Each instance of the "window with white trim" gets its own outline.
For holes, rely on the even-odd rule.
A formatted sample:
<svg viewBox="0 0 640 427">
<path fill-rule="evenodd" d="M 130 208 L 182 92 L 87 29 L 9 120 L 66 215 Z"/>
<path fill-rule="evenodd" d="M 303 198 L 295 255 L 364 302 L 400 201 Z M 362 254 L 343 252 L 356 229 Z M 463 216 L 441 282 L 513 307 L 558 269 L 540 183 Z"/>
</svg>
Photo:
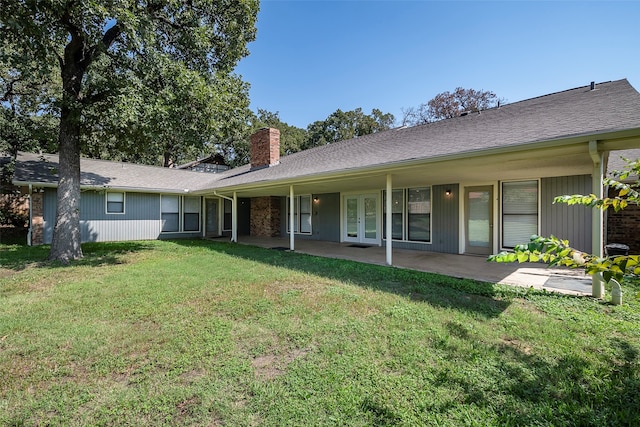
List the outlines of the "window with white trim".
<svg viewBox="0 0 640 427">
<path fill-rule="evenodd" d="M 431 241 L 431 187 L 420 187 L 418 188 L 396 189 L 392 191 L 392 198 L 391 202 L 392 206 L 392 239 L 397 240 L 423 242 L 427 243 Z M 383 191 L 383 214 L 384 220 L 383 224 L 386 224 L 386 191 Z M 386 230 L 384 226 L 384 237 L 386 240 Z"/>
<path fill-rule="evenodd" d="M 299 196 L 294 196 L 294 233 L 305 234 L 312 234 L 312 208 L 311 195 L 301 195 Z M 290 199 L 288 196 L 286 204 L 287 205 L 286 212 L 287 232 L 290 233 L 290 218 L 289 214 L 290 210 Z"/>
<path fill-rule="evenodd" d="M 161 212 L 162 228 L 162 232 L 179 232 L 179 216 L 180 196 L 167 196 L 163 195 L 161 198 Z"/>
<path fill-rule="evenodd" d="M 529 242 L 531 235 L 538 234 L 538 180 L 532 180 L 532 181 L 502 182 L 502 247 L 507 248 L 513 248 L 517 245 Z"/>
<path fill-rule="evenodd" d="M 199 197 L 184 197 L 183 202 L 183 227 L 184 231 L 199 231 L 200 227 L 200 217 L 201 203 Z"/>
<path fill-rule="evenodd" d="M 201 214 L 201 202 L 200 197 L 188 197 L 169 195 L 161 195 L 161 209 L 162 231 L 166 233 L 171 232 L 196 232 L 200 230 Z"/>
<path fill-rule="evenodd" d="M 106 192 L 106 214 L 125 214 L 125 192 Z"/>
</svg>

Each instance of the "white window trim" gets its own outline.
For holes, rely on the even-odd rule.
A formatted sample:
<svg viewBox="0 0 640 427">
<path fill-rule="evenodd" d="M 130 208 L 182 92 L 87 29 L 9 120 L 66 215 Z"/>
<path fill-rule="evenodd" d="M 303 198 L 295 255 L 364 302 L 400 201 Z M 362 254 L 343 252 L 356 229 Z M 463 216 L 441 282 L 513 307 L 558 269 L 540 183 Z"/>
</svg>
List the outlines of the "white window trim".
<svg viewBox="0 0 640 427">
<path fill-rule="evenodd" d="M 402 229 L 402 239 L 390 239 L 394 242 L 429 245 L 433 244 L 433 185 L 424 185 L 422 186 L 415 186 L 409 187 L 393 188 L 392 191 L 402 190 L 403 196 L 402 216 L 403 220 Z M 429 200 L 430 205 L 429 220 L 429 241 L 417 240 L 409 240 L 408 221 L 409 217 L 408 206 L 408 190 L 413 189 L 417 189 L 420 188 L 428 188 L 430 197 Z M 383 226 L 383 228 L 385 223 L 385 203 L 386 191 L 382 189 L 381 200 L 381 209 L 382 213 L 381 215 Z M 385 229 L 380 234 L 383 242 L 387 240 L 384 236 Z"/>
<path fill-rule="evenodd" d="M 541 178 L 531 178 L 529 179 L 506 180 L 498 182 L 499 195 L 498 199 L 499 211 L 498 222 L 499 220 L 499 243 L 498 243 L 500 250 L 513 250 L 513 248 L 503 247 L 504 240 L 503 206 L 503 184 L 506 183 L 520 182 L 537 181 L 537 234 L 540 235 L 541 225 Z M 527 243 L 526 241 L 521 243 Z"/>
<path fill-rule="evenodd" d="M 160 203 L 160 229 L 161 234 L 169 235 L 167 234 L 202 233 L 203 210 L 202 203 L 202 198 L 198 196 L 186 196 L 171 194 L 161 194 Z M 162 197 L 178 197 L 178 201 L 179 205 L 178 210 L 178 231 L 162 231 Z M 196 197 L 200 200 L 198 213 L 199 217 L 198 226 L 198 230 L 194 230 L 184 231 L 184 197 Z"/>
<path fill-rule="evenodd" d="M 126 193 L 122 191 L 106 191 L 105 194 L 105 214 L 110 215 L 125 215 L 126 211 Z M 122 205 L 123 207 L 122 212 L 110 212 L 108 209 L 108 194 L 122 194 L 123 198 Z"/>
<path fill-rule="evenodd" d="M 296 222 L 295 225 L 294 234 L 303 235 L 313 235 L 313 199 L 311 194 L 303 194 L 299 195 L 294 195 L 294 217 Z M 309 211 L 310 223 L 310 229 L 308 232 L 304 232 L 300 231 L 302 223 L 301 222 L 300 205 L 300 201 L 304 196 L 309 198 L 310 213 Z M 289 202 L 290 198 L 287 195 L 286 202 L 286 211 L 287 225 L 286 230 L 287 234 L 291 233 L 289 220 L 290 216 L 289 208 L 290 204 Z"/>
</svg>

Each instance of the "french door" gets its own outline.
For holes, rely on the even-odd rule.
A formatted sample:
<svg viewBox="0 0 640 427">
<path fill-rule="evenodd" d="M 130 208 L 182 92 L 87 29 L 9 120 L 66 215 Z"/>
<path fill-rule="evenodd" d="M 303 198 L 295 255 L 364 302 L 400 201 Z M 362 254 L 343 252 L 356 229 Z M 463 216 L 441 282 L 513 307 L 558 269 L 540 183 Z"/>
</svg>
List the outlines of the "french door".
<svg viewBox="0 0 640 427">
<path fill-rule="evenodd" d="M 344 196 L 344 241 L 349 242 L 372 244 L 379 244 L 378 217 L 379 208 L 378 203 L 378 194 L 363 194 L 361 195 L 350 195 Z"/>
</svg>

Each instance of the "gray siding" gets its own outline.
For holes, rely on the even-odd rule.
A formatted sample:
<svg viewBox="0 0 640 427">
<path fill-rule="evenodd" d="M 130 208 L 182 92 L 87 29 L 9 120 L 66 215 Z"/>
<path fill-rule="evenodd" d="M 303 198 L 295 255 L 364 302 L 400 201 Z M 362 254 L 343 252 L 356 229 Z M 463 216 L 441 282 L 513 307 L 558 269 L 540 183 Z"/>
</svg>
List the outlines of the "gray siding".
<svg viewBox="0 0 640 427">
<path fill-rule="evenodd" d="M 82 191 L 81 196 L 80 206 L 81 238 L 83 242 L 94 241 L 118 241 L 145 240 L 163 238 L 201 237 L 201 232 L 178 233 L 161 233 L 160 194 L 136 193 L 125 193 L 125 214 L 106 214 L 105 197 L 104 192 L 88 191 Z M 56 190 L 46 189 L 44 201 L 44 243 L 51 243 L 55 220 L 56 200 Z"/>
<path fill-rule="evenodd" d="M 312 234 L 296 234 L 295 239 L 318 240 L 340 242 L 340 193 L 326 193 L 324 194 L 312 194 Z M 281 203 L 281 236 L 288 236 L 287 227 L 288 218 L 286 217 L 287 207 L 287 198 L 283 197 Z M 318 198 L 316 203 L 313 198 Z"/>
<path fill-rule="evenodd" d="M 582 251 L 591 252 L 592 209 L 582 206 L 571 206 L 564 204 L 553 204 L 554 197 L 562 195 L 581 194 L 588 194 L 592 192 L 590 175 L 547 178 L 541 179 L 541 235 L 546 236 L 553 235 L 560 238 L 569 240 L 572 247 Z"/>
<path fill-rule="evenodd" d="M 449 185 L 442 185 L 432 186 L 431 203 L 432 211 L 431 215 L 432 227 L 431 243 L 428 244 L 415 242 L 393 241 L 393 248 L 449 253 L 455 254 L 459 253 L 459 184 L 451 184 Z M 448 196 L 445 193 L 447 189 L 451 190 L 452 194 Z"/>
</svg>

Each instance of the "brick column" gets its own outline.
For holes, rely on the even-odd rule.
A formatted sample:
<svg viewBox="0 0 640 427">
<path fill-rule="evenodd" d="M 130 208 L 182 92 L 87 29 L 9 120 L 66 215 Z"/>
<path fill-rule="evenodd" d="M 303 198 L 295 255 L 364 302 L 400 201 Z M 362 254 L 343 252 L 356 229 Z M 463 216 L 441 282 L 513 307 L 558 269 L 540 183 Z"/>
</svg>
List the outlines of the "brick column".
<svg viewBox="0 0 640 427">
<path fill-rule="evenodd" d="M 44 193 L 39 192 L 35 192 L 31 194 L 31 205 L 32 217 L 30 227 L 31 225 L 31 245 L 41 245 L 43 242 L 43 228 L 44 224 L 43 215 L 43 205 Z"/>
<path fill-rule="evenodd" d="M 280 235 L 280 198 L 268 196 L 266 197 L 251 198 L 250 235 L 258 237 L 275 237 Z"/>
</svg>

